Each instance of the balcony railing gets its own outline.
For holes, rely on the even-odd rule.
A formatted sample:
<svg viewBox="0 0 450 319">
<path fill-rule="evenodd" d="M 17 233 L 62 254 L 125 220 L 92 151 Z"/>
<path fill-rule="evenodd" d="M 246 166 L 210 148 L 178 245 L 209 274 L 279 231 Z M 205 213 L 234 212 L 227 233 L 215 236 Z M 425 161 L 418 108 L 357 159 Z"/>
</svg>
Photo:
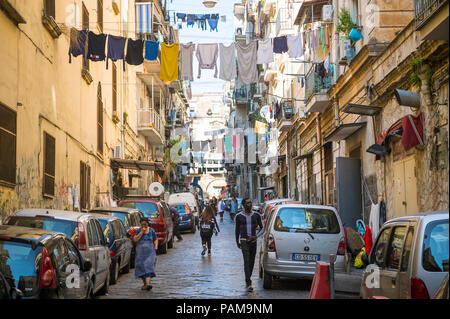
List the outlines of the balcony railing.
<svg viewBox="0 0 450 319">
<path fill-rule="evenodd" d="M 449 0 L 415 0 L 414 2 L 415 10 L 415 14 L 416 28 L 420 27 L 427 22 L 430 17 L 441 8 L 444 4 L 448 3 Z"/>
<path fill-rule="evenodd" d="M 158 133 L 163 141 L 164 141 L 165 137 L 165 128 L 164 123 L 160 116 L 157 112 L 152 109 L 139 109 L 138 112 L 138 128 L 141 130 L 152 129 Z"/>
<path fill-rule="evenodd" d="M 315 73 L 314 66 L 307 75 L 305 82 L 305 104 L 307 104 L 315 94 L 320 94 L 327 93 L 330 88 L 332 87 L 333 83 L 333 77 L 331 72 L 325 77 L 320 77 L 316 71 Z"/>
<path fill-rule="evenodd" d="M 277 111 L 275 115 L 275 119 L 278 121 L 283 120 L 290 120 L 293 116 L 294 114 L 293 101 L 292 99 L 283 99 L 281 103 L 281 108 Z"/>
</svg>

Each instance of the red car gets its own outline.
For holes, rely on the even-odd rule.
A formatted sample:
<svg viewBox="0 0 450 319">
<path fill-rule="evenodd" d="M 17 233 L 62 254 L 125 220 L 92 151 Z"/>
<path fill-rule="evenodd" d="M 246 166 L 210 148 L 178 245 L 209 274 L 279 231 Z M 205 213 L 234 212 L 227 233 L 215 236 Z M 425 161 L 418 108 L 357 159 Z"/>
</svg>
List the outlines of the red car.
<svg viewBox="0 0 450 319">
<path fill-rule="evenodd" d="M 169 206 L 163 201 L 153 197 L 147 196 L 142 196 L 140 197 L 134 197 L 128 198 L 119 202 L 118 206 L 123 207 L 134 208 L 140 210 L 146 218 L 147 217 L 150 221 L 150 226 L 155 230 L 158 240 L 158 254 L 165 254 L 168 248 L 173 248 L 174 241 L 173 222 L 169 210 Z"/>
</svg>

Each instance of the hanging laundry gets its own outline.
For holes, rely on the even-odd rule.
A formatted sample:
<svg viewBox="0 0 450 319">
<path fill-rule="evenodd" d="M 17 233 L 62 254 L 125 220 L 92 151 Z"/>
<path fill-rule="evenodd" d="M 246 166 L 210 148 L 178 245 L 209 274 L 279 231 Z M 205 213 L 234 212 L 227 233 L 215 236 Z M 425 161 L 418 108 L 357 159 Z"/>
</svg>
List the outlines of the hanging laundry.
<svg viewBox="0 0 450 319">
<path fill-rule="evenodd" d="M 218 44 L 197 44 L 196 55 L 199 63 L 198 74 L 198 78 L 202 77 L 201 76 L 201 69 L 215 69 L 214 77 L 217 78 L 217 68 L 218 48 Z"/>
<path fill-rule="evenodd" d="M 265 134 L 266 132 L 266 126 L 268 126 L 264 123 L 259 121 L 255 121 L 255 133 L 260 134 Z"/>
<path fill-rule="evenodd" d="M 196 18 L 195 14 L 188 14 L 187 17 L 187 25 L 188 27 L 191 26 L 193 27 L 195 23 L 195 18 Z"/>
<path fill-rule="evenodd" d="M 180 44 L 180 54 L 179 58 L 180 74 L 180 80 L 185 80 L 192 81 L 194 80 L 193 73 L 193 53 L 195 49 L 195 44 L 191 43 L 187 43 L 189 44 Z"/>
<path fill-rule="evenodd" d="M 86 54 L 87 38 L 88 30 L 83 30 L 79 31 L 75 28 L 71 28 L 70 30 L 70 34 L 69 57 L 69 63 L 71 63 L 72 57 L 77 57 L 81 54 L 84 58 Z"/>
<path fill-rule="evenodd" d="M 188 16 L 184 13 L 176 13 L 176 16 L 179 22 L 180 19 L 182 22 L 186 22 L 186 16 Z"/>
<path fill-rule="evenodd" d="M 221 17 L 220 15 L 220 21 L 226 23 L 226 15 L 222 15 Z"/>
<path fill-rule="evenodd" d="M 303 56 L 303 38 L 302 33 L 297 34 L 299 35 L 289 35 L 288 37 L 289 55 L 290 58 L 297 58 Z"/>
<path fill-rule="evenodd" d="M 108 37 L 108 46 L 107 44 L 108 50 L 106 64 L 106 69 L 108 69 L 108 62 L 110 58 L 113 62 L 114 62 L 118 60 L 124 60 L 125 53 L 125 49 L 126 39 L 127 38 L 110 35 Z M 125 63 L 123 63 L 123 70 L 125 70 Z"/>
<path fill-rule="evenodd" d="M 325 52 L 326 50 L 325 32 L 325 30 L 323 26 L 320 29 L 320 37 L 322 44 L 322 51 Z"/>
<path fill-rule="evenodd" d="M 331 73 L 329 72 L 330 70 L 329 55 L 328 53 L 324 61 L 324 65 L 323 63 L 326 73 Z"/>
<path fill-rule="evenodd" d="M 144 61 L 143 48 L 144 50 L 144 41 L 139 39 L 137 40 L 128 39 L 126 58 L 126 62 L 130 65 L 141 65 Z"/>
<path fill-rule="evenodd" d="M 88 53 L 87 58 L 90 60 L 95 62 L 100 61 L 104 61 L 106 58 L 105 52 L 107 35 L 103 34 L 96 34 L 91 31 L 89 31 L 88 36 Z"/>
<path fill-rule="evenodd" d="M 233 149 L 233 141 L 232 136 L 226 136 L 224 139 L 225 152 L 227 153 L 231 153 Z"/>
<path fill-rule="evenodd" d="M 212 31 L 216 30 L 217 33 L 218 31 L 218 23 L 219 19 L 218 18 L 216 19 L 207 19 L 207 21 L 210 27 L 210 31 Z"/>
<path fill-rule="evenodd" d="M 424 145 L 423 130 L 423 114 L 421 111 L 418 116 L 408 115 L 402 118 L 403 134 L 401 140 L 403 146 L 406 151 L 418 145 Z"/>
<path fill-rule="evenodd" d="M 236 62 L 235 44 L 233 43 L 227 47 L 221 43 L 219 44 L 220 50 L 220 67 L 219 78 L 225 81 L 231 81 L 237 77 Z"/>
<path fill-rule="evenodd" d="M 240 134 L 237 134 L 233 135 L 233 149 L 235 150 L 239 150 L 240 148 L 241 136 Z"/>
<path fill-rule="evenodd" d="M 160 79 L 166 82 L 170 82 L 174 81 L 178 79 L 178 75 L 179 53 L 179 44 L 177 43 L 171 44 L 161 43 L 161 64 Z"/>
<path fill-rule="evenodd" d="M 329 27 L 327 24 L 325 27 L 325 44 L 327 48 L 329 48 L 330 32 Z"/>
<path fill-rule="evenodd" d="M 316 44 L 315 40 L 316 40 L 315 30 L 311 30 L 310 46 L 312 50 L 313 56 L 315 59 L 315 50 Z"/>
<path fill-rule="evenodd" d="M 270 63 L 274 62 L 273 50 L 273 46 L 272 39 L 269 38 L 265 40 L 258 40 L 257 61 L 256 63 L 259 64 Z"/>
<path fill-rule="evenodd" d="M 159 45 L 160 45 L 159 41 L 152 41 L 146 40 L 145 43 L 145 59 L 151 61 L 153 61 L 157 59 L 159 50 Z"/>
<path fill-rule="evenodd" d="M 251 43 L 247 44 L 236 43 L 237 56 L 238 64 L 238 82 L 242 84 L 249 84 L 256 83 L 258 80 L 257 63 L 256 65 L 257 55 L 257 41 L 252 41 Z"/>
<path fill-rule="evenodd" d="M 206 30 L 207 29 L 206 22 L 206 18 L 204 14 L 199 14 L 197 15 L 196 16 L 196 20 L 198 27 L 202 29 L 202 30 Z"/>
<path fill-rule="evenodd" d="M 280 36 L 282 37 L 277 37 L 273 38 L 273 52 L 279 54 L 283 53 L 288 51 L 287 37 L 285 36 Z"/>
</svg>

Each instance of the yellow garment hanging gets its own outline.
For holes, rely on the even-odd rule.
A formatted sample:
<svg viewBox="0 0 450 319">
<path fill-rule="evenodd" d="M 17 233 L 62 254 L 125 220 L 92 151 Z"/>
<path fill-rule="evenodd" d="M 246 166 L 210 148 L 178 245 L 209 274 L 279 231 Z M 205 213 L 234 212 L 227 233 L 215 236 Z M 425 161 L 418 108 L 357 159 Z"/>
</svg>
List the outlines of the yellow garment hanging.
<svg viewBox="0 0 450 319">
<path fill-rule="evenodd" d="M 165 82 L 170 82 L 174 81 L 178 79 L 179 52 L 179 43 L 175 43 L 169 45 L 165 43 L 161 43 L 161 62 L 160 79 Z"/>
</svg>

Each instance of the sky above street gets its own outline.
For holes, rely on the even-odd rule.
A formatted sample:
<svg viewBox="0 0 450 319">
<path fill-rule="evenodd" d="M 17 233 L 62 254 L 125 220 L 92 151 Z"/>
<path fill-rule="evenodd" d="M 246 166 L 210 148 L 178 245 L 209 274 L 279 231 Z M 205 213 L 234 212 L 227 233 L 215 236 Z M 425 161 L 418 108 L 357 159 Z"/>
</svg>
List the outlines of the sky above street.
<svg viewBox="0 0 450 319">
<path fill-rule="evenodd" d="M 226 23 L 219 20 L 218 27 L 218 32 L 214 31 L 210 31 L 209 25 L 207 25 L 207 30 L 203 30 L 195 24 L 194 27 L 187 27 L 187 23 L 182 23 L 182 29 L 179 30 L 179 42 L 183 44 L 191 42 L 195 44 L 204 43 L 223 43 L 227 45 L 231 44 L 233 40 L 234 30 L 234 23 L 233 6 L 236 1 L 226 0 L 217 0 L 217 5 L 213 8 L 206 8 L 203 4 L 203 0 L 172 0 L 167 2 L 170 15 L 172 20 L 174 13 L 199 14 L 218 14 L 221 16 L 226 16 Z M 225 82 L 219 79 L 214 79 L 214 70 L 202 70 L 202 74 L 200 79 L 197 78 L 198 74 L 198 61 L 194 56 L 194 82 L 192 82 L 192 94 L 200 94 L 210 92 L 223 92 L 223 86 Z"/>
</svg>

